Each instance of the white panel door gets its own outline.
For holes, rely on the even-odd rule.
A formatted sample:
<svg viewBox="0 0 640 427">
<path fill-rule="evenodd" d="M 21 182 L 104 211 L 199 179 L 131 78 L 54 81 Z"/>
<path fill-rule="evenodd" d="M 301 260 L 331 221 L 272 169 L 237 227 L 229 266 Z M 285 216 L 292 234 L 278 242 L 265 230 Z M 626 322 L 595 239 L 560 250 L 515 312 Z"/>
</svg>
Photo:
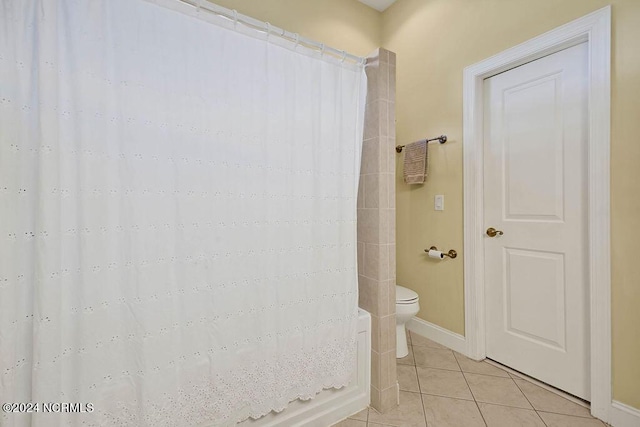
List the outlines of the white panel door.
<svg viewBox="0 0 640 427">
<path fill-rule="evenodd" d="M 486 347 L 488 357 L 584 399 L 590 399 L 589 364 L 589 312 L 587 242 L 587 108 L 588 47 L 584 43 L 485 79 L 484 191 L 485 227 L 500 230 L 493 238 L 485 233 Z"/>
</svg>

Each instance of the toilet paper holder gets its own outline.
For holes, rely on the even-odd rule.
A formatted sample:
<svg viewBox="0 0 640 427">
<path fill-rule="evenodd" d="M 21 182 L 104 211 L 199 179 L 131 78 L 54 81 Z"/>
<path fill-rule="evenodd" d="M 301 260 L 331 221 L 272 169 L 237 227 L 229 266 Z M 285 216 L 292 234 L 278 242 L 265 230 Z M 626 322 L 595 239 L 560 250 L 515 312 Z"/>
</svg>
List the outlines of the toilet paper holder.
<svg viewBox="0 0 640 427">
<path fill-rule="evenodd" d="M 457 252 L 454 250 L 452 249 L 447 252 L 442 252 L 443 255 L 453 259 L 457 257 Z M 432 246 L 428 249 L 423 250 L 427 253 L 431 250 L 435 250 L 436 251 L 438 250 L 436 246 Z"/>
</svg>

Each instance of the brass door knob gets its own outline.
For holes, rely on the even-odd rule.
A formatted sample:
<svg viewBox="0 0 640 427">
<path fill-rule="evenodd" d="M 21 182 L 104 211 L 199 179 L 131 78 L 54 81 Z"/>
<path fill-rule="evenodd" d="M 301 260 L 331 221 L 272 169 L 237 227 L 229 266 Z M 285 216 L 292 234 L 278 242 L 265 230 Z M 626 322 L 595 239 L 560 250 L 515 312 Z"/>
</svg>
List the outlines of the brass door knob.
<svg viewBox="0 0 640 427">
<path fill-rule="evenodd" d="M 490 237 L 494 237 L 497 235 L 502 235 L 504 234 L 503 231 L 497 230 L 495 228 L 491 227 L 486 230 L 486 234 Z"/>
</svg>

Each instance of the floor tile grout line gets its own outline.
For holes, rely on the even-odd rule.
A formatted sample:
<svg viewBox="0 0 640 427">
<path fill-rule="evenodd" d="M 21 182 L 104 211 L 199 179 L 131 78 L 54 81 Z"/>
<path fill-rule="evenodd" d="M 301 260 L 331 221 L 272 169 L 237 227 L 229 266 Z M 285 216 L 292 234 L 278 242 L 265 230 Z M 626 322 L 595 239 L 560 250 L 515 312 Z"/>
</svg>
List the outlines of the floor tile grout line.
<svg viewBox="0 0 640 427">
<path fill-rule="evenodd" d="M 423 368 L 427 368 L 443 370 L 454 372 L 460 372 L 468 374 L 487 376 L 497 378 L 501 378 L 510 379 L 512 378 L 498 375 L 496 375 L 467 371 L 461 369 L 459 370 L 454 370 L 445 368 L 437 367 L 425 366 L 421 366 L 415 365 Z"/>
<path fill-rule="evenodd" d="M 417 365 L 412 365 L 419 368 L 423 368 L 434 369 L 442 370 L 450 372 L 463 372 L 458 370 L 449 369 L 438 367 L 429 366 Z"/>
<path fill-rule="evenodd" d="M 404 391 L 402 392 L 416 394 L 418 395 L 421 395 L 421 393 L 413 391 Z"/>
<path fill-rule="evenodd" d="M 526 408 L 518 407 L 519 406 L 501 404 L 489 402 L 484 402 L 480 401 L 480 403 L 484 403 L 493 404 L 501 406 L 505 406 L 514 408 L 536 410 L 530 402 L 524 393 L 520 390 L 518 386 L 512 378 L 500 377 L 490 376 L 488 377 L 496 378 L 507 379 L 512 381 L 516 386 L 530 406 L 530 407 Z M 466 379 L 466 374 L 489 376 L 487 375 L 471 373 L 467 373 L 463 372 L 464 377 L 465 375 L 465 381 Z M 475 396 L 474 394 L 474 398 L 475 400 Z M 473 390 L 472 393 L 473 395 Z"/>
<path fill-rule="evenodd" d="M 493 366 L 495 366 L 506 371 L 515 380 L 525 381 L 543 389 L 579 406 L 586 408 L 590 411 L 590 403 L 568 393 L 542 381 L 525 374 L 491 359 L 487 359 L 488 363 Z"/>
<path fill-rule="evenodd" d="M 415 373 L 416 373 L 416 377 L 418 384 L 418 388 L 421 395 L 422 393 L 422 388 L 420 382 L 419 375 L 417 369 L 418 368 L 417 365 L 413 365 Z"/>
<path fill-rule="evenodd" d="M 475 403 L 478 410 L 485 425 L 486 426 L 488 427 L 488 424 L 480 408 L 477 400 L 468 382 L 460 364 L 456 356 L 455 357 L 455 352 L 453 352 L 454 358 L 459 367 L 466 384 L 472 396 L 474 403 Z"/>
<path fill-rule="evenodd" d="M 546 413 L 551 414 L 564 416 L 582 419 L 594 419 L 603 422 L 603 421 L 590 415 L 590 416 L 587 417 L 578 415 L 556 412 L 549 410 L 535 409 L 537 413 L 538 412 Z"/>
<path fill-rule="evenodd" d="M 511 379 L 515 384 L 527 401 L 531 406 L 537 415 L 544 425 L 548 427 L 546 423 L 543 418 L 539 414 L 537 409 L 529 399 L 525 392 L 523 391 L 515 380 L 516 379 L 511 378 Z"/>
<path fill-rule="evenodd" d="M 468 371 L 464 371 L 464 370 L 461 372 L 468 374 L 478 375 L 491 377 L 496 378 L 510 379 L 512 380 L 514 379 L 509 376 L 505 376 L 495 375 L 483 373 L 474 372 Z"/>
<path fill-rule="evenodd" d="M 597 419 L 591 415 L 587 417 L 582 416 L 578 415 L 573 415 L 551 411 L 545 410 L 540 410 L 535 407 L 531 402 L 516 380 L 517 379 L 521 380 L 540 388 L 553 394 L 558 397 L 583 408 L 585 407 L 574 402 L 569 399 L 567 399 L 560 395 L 544 388 L 524 378 L 515 375 L 519 378 L 511 378 L 534 409 L 536 413 L 545 425 L 546 427 L 547 425 L 543 418 L 540 416 L 539 412 L 549 413 L 557 415 L 568 416 L 576 418 L 591 419 Z M 590 408 L 584 408 L 588 410 Z"/>
<path fill-rule="evenodd" d="M 482 403 L 488 405 L 498 406 L 503 407 L 515 409 L 527 410 L 530 411 L 539 412 L 535 409 L 530 408 L 526 408 L 515 406 L 503 404 L 493 402 L 477 401 L 478 403 Z M 558 415 L 566 415 L 564 414 L 555 414 Z M 548 412 L 546 411 L 539 411 L 542 412 Z"/>
<path fill-rule="evenodd" d="M 416 375 L 416 379 L 418 383 L 418 387 L 420 398 L 420 402 L 422 406 L 423 412 L 423 416 L 425 423 L 425 427 L 429 427 L 429 425 L 428 421 L 426 417 L 426 409 L 424 405 L 424 401 L 419 378 L 417 370 L 417 367 L 414 363 L 413 367 Z M 411 350 L 413 354 L 413 346 L 411 343 Z"/>
<path fill-rule="evenodd" d="M 460 400 L 469 401 L 474 401 L 476 400 L 472 397 L 471 399 L 459 397 L 455 397 L 439 394 L 438 394 L 431 392 L 421 392 L 422 395 L 432 396 L 436 397 L 440 397 L 444 398 Z"/>
<path fill-rule="evenodd" d="M 498 375 L 494 375 L 490 374 L 482 373 L 467 371 L 461 371 L 468 374 L 480 375 L 492 377 L 496 378 L 500 378 L 511 379 L 511 377 L 502 376 Z"/>
<path fill-rule="evenodd" d="M 490 374 L 473 372 L 471 371 L 465 371 L 460 364 L 459 361 L 456 356 L 456 352 L 454 350 L 454 356 L 459 365 L 462 372 L 465 373 L 469 373 L 473 374 L 489 376 L 501 378 L 510 378 L 510 373 L 507 371 L 501 369 L 503 371 L 508 375 L 507 377 L 503 376 Z M 484 361 L 480 361 L 482 362 L 477 362 L 480 363 L 487 363 Z M 487 365 L 494 366 L 490 364 L 489 364 Z M 495 367 L 499 369 L 501 368 Z"/>
</svg>

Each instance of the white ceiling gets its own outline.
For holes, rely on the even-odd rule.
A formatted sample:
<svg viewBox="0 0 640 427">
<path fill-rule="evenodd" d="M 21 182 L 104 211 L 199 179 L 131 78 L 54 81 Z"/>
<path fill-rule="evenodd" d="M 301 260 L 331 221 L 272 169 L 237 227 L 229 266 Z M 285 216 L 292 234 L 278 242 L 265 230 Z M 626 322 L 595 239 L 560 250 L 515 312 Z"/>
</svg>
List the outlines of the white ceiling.
<svg viewBox="0 0 640 427">
<path fill-rule="evenodd" d="M 365 4 L 381 12 L 383 11 L 393 4 L 396 0 L 359 0 L 360 2 Z"/>
</svg>

